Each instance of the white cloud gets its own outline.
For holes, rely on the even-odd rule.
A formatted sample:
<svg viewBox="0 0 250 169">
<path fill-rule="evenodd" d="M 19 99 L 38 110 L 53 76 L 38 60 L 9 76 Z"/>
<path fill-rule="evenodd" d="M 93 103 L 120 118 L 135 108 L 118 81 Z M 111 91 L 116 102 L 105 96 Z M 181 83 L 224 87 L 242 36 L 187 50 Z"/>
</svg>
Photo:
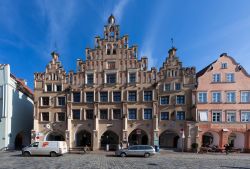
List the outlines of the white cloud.
<svg viewBox="0 0 250 169">
<path fill-rule="evenodd" d="M 120 23 L 121 22 L 124 11 L 124 9 L 128 3 L 130 1 L 128 0 L 120 0 L 122 1 L 118 1 L 120 2 L 116 4 L 114 8 L 112 14 L 113 12 L 113 14 L 117 19 Z"/>
<path fill-rule="evenodd" d="M 68 49 L 65 45 L 68 39 L 68 34 L 71 29 L 71 26 L 74 24 L 75 20 L 75 15 L 77 11 L 77 7 L 76 1 L 55 1 L 45 0 L 43 1 L 37 1 L 41 11 L 42 17 L 44 17 L 44 19 L 48 21 L 47 43 L 46 52 L 50 52 L 56 48 L 60 51 L 58 52 Z"/>
<path fill-rule="evenodd" d="M 153 56 L 154 50 L 157 49 L 157 45 L 156 41 L 157 41 L 156 37 L 160 27 L 164 20 L 166 20 L 165 12 L 166 10 L 166 5 L 161 3 L 158 3 L 152 13 L 152 15 L 148 23 L 147 29 L 146 31 L 145 38 L 143 41 L 140 56 L 147 56 L 148 58 L 148 67 L 150 70 L 152 66 L 153 67 L 159 66 L 158 64 L 160 63 L 158 58 L 157 56 Z"/>
</svg>

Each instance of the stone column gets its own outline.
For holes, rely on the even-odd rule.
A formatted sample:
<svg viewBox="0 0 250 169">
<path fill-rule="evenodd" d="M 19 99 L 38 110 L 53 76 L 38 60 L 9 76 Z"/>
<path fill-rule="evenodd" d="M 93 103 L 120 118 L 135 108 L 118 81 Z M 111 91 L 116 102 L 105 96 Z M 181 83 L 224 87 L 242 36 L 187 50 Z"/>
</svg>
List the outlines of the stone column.
<svg viewBox="0 0 250 169">
<path fill-rule="evenodd" d="M 153 139 L 152 143 L 155 145 L 159 146 L 159 130 L 158 126 L 159 122 L 158 115 L 158 106 L 157 102 L 154 102 L 153 105 L 153 132 L 152 141 Z"/>
<path fill-rule="evenodd" d="M 128 104 L 124 103 L 122 105 L 122 120 L 123 126 L 122 135 L 123 147 L 126 147 L 127 146 L 128 138 L 128 130 L 127 132 L 128 126 L 127 127 L 128 123 L 127 110 L 127 105 Z"/>
<path fill-rule="evenodd" d="M 99 110 L 98 106 L 99 107 L 98 103 L 94 103 L 94 129 L 92 134 L 92 138 L 93 148 L 91 149 L 95 150 L 99 149 L 99 142 L 100 140 L 98 136 L 99 126 L 99 121 L 98 114 Z"/>
<path fill-rule="evenodd" d="M 228 131 L 225 131 L 221 130 L 220 135 L 220 143 L 219 147 L 221 148 L 225 147 L 223 146 L 228 143 Z"/>
</svg>

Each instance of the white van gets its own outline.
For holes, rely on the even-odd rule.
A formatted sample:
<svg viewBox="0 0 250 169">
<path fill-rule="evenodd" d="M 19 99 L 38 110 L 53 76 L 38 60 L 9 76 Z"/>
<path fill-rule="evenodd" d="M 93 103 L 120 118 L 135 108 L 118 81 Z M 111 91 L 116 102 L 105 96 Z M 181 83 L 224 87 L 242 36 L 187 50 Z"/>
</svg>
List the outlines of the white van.
<svg viewBox="0 0 250 169">
<path fill-rule="evenodd" d="M 67 145 L 65 141 L 38 141 L 40 142 L 35 142 L 26 147 L 22 149 L 22 154 L 23 156 L 38 155 L 50 155 L 51 157 L 55 157 L 59 155 L 62 155 L 68 151 L 67 149 Z"/>
</svg>

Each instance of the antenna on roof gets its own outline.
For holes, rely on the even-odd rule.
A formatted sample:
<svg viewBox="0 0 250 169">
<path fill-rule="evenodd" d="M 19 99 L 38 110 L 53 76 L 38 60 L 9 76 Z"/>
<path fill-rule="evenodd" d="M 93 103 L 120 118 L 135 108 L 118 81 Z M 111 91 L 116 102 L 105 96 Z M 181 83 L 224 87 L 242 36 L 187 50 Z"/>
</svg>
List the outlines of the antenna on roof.
<svg viewBox="0 0 250 169">
<path fill-rule="evenodd" d="M 173 47 L 174 49 L 174 44 L 173 46 L 174 42 L 173 38 L 171 38 L 172 49 Z"/>
</svg>

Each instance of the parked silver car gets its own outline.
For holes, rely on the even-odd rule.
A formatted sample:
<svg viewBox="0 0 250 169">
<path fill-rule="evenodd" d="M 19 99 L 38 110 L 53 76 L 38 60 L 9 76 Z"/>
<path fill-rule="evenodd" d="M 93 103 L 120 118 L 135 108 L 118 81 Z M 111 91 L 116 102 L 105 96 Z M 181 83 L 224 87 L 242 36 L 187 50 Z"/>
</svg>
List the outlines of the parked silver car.
<svg viewBox="0 0 250 169">
<path fill-rule="evenodd" d="M 115 152 L 115 155 L 118 156 L 124 157 L 127 156 L 141 156 L 148 157 L 156 154 L 155 150 L 152 146 L 146 145 L 132 145 L 134 146 L 130 146 L 126 149 L 120 149 Z"/>
</svg>

